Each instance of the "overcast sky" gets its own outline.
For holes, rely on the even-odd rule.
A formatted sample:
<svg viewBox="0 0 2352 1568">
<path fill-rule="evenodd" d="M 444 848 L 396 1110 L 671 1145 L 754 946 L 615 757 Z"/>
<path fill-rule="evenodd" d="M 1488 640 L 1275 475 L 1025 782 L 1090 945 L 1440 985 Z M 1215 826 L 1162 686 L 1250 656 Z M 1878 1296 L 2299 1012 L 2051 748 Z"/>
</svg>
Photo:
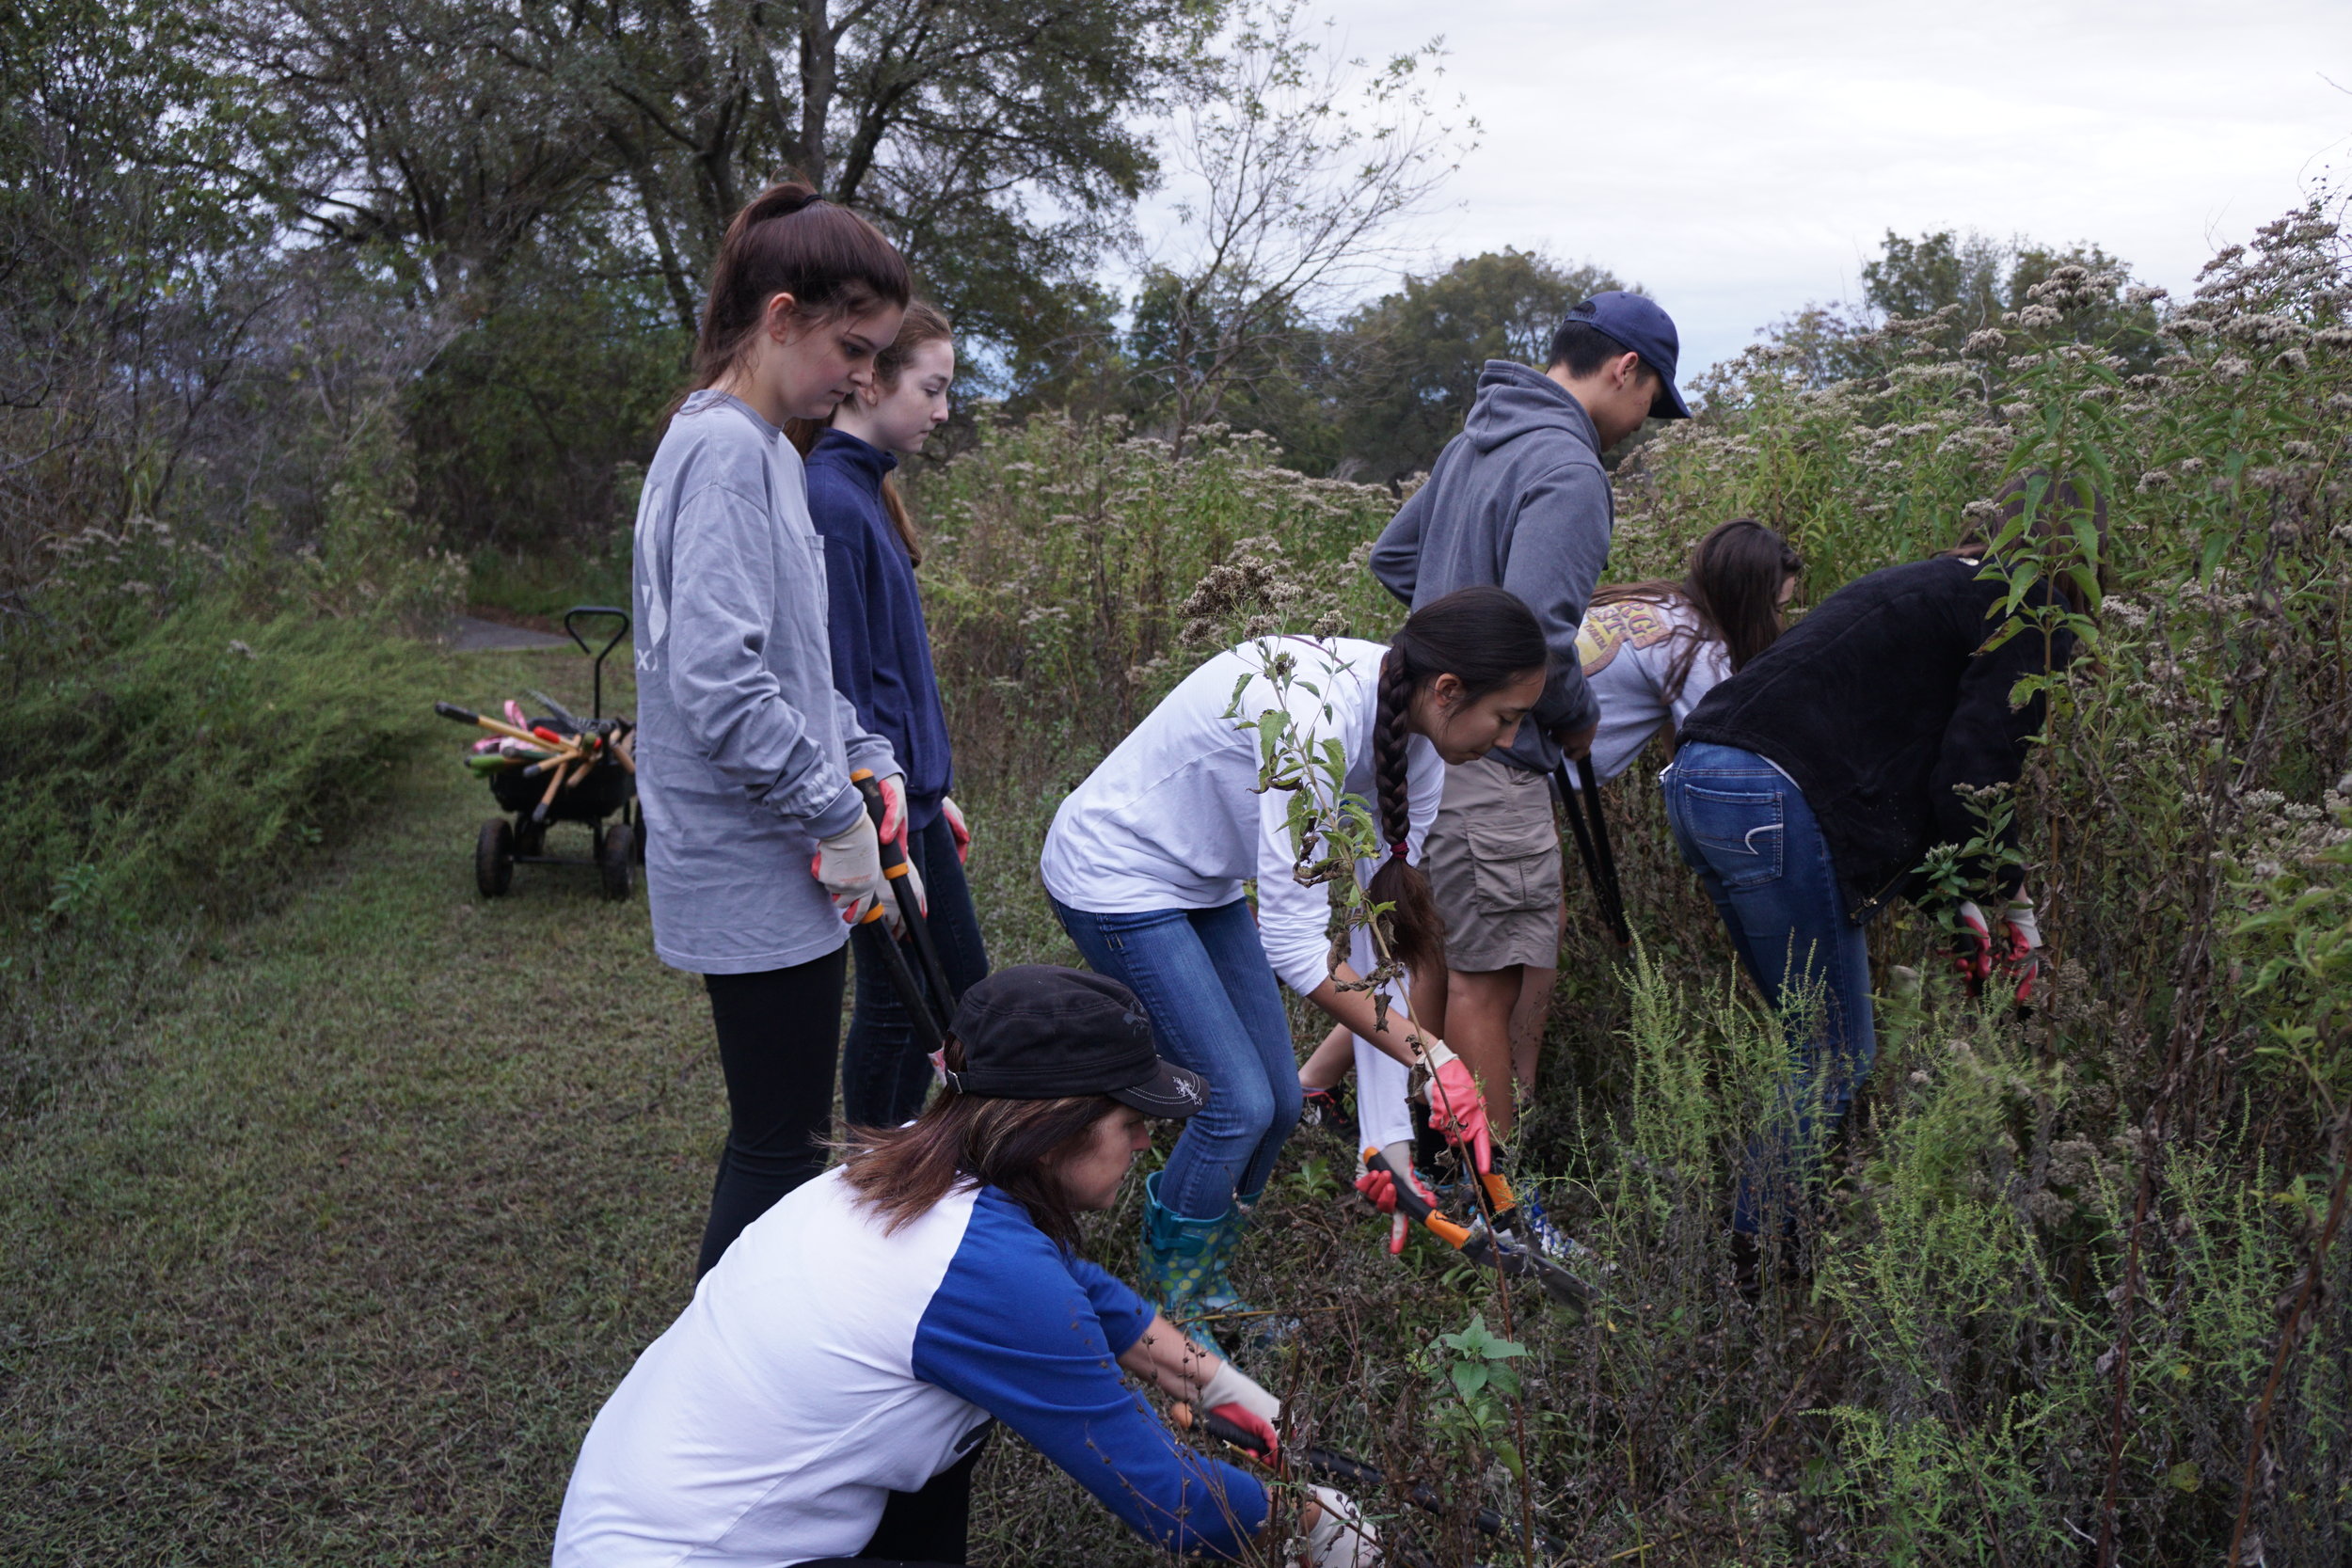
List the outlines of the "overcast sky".
<svg viewBox="0 0 2352 1568">
<path fill-rule="evenodd" d="M 1446 88 L 1465 94 L 1485 133 L 1425 232 L 1432 255 L 1449 258 L 1511 244 L 1601 263 L 1644 284 L 1677 318 L 1692 370 L 1739 350 L 1761 325 L 1810 301 L 1859 296 L 1858 272 L 1889 227 L 1906 234 L 1944 228 L 2102 244 L 2145 279 L 2182 291 L 2218 245 L 2239 241 L 2328 174 L 2352 186 L 2352 96 L 2330 82 L 2352 86 L 2352 0 L 1980 1 L 1937 4 L 1692 0 L 1675 6 L 1601 5 L 1583 0 L 1325 0 L 1355 53 L 1378 55 L 1444 34 Z"/>
</svg>

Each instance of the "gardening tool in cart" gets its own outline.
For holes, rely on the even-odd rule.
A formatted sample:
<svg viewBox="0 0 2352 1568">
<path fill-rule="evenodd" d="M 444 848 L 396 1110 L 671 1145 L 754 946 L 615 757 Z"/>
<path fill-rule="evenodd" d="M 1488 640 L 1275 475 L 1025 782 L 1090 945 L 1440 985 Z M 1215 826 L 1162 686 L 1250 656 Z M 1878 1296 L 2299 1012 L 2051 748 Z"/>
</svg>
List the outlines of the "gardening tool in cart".
<svg viewBox="0 0 2352 1568">
<path fill-rule="evenodd" d="M 1436 1209 L 1403 1173 L 1399 1173 L 1375 1146 L 1362 1152 L 1366 1169 L 1386 1172 L 1391 1177 L 1397 1208 L 1479 1267 L 1536 1283 L 1547 1299 L 1581 1318 L 1599 1294 L 1595 1288 L 1554 1259 L 1516 1238 L 1502 1236 L 1484 1224 L 1474 1227 L 1462 1227 Z M 1500 1220 L 1515 1203 L 1506 1180 L 1490 1172 L 1479 1178 Z"/>
<path fill-rule="evenodd" d="M 499 806 L 512 815 L 485 821 L 476 841 L 476 885 L 484 897 L 501 897 L 509 889 L 516 863 L 594 866 L 607 898 L 627 899 L 632 888 L 634 866 L 644 859 L 644 825 L 637 808 L 632 721 L 601 712 L 601 665 L 630 629 L 630 614 L 618 607 L 582 605 L 564 613 L 564 628 L 592 663 L 595 695 L 591 718 L 581 719 L 535 689 L 526 693 L 548 711 L 533 719 L 509 700 L 503 721 L 448 703 L 436 703 L 437 714 L 487 732 L 464 759 L 469 768 L 485 777 Z M 568 821 L 589 828 L 593 853 L 587 857 L 549 854 L 546 841 L 549 828 Z M 580 634 L 580 622 L 613 619 L 618 626 L 598 649 Z"/>
<path fill-rule="evenodd" d="M 1282 1446 L 1278 1455 L 1268 1456 L 1262 1437 L 1211 1411 L 1197 1411 L 1180 1401 L 1170 1407 L 1171 1418 L 1177 1429 L 1210 1437 L 1285 1477 L 1327 1481 L 1343 1488 L 1359 1502 L 1367 1497 L 1386 1493 L 1390 1485 L 1383 1472 L 1372 1465 L 1328 1448 Z M 1521 1526 L 1483 1506 L 1470 1514 L 1470 1521 L 1484 1536 L 1516 1542 L 1521 1539 Z M 1458 1514 L 1432 1486 L 1416 1481 L 1404 1489 L 1404 1497 L 1415 1507 L 1438 1517 L 1453 1518 Z M 1549 1559 L 1558 1559 L 1565 1549 L 1539 1531 L 1534 1544 Z M 1408 1556 L 1407 1561 L 1425 1563 L 1428 1560 Z"/>
<path fill-rule="evenodd" d="M 1561 763 L 1557 776 L 1563 802 L 1579 852 L 1603 916 L 1620 953 L 1630 946 L 1631 939 L 1595 768 L 1588 755 L 1576 760 L 1573 778 L 1567 762 Z"/>
</svg>

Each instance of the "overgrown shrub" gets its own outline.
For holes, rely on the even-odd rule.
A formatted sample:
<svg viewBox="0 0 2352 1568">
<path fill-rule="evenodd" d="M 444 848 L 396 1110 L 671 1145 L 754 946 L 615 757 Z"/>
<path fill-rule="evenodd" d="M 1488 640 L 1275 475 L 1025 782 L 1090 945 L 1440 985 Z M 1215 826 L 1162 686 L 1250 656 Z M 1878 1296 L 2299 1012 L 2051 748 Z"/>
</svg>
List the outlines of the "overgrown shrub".
<svg viewBox="0 0 2352 1568">
<path fill-rule="evenodd" d="M 1575 876 L 1547 1083 L 1516 1155 L 1606 1264 L 1607 1306 L 1580 1326 L 1513 1305 L 1470 1271 L 1379 1272 L 1367 1223 L 1336 1239 L 1326 1151 L 1297 1145 L 1271 1236 L 1244 1253 L 1244 1286 L 1317 1318 L 1274 1378 L 1299 1408 L 1387 1464 L 1541 1526 L 1577 1560 L 2065 1563 L 2334 1562 L 2352 1547 L 2352 1275 L 2340 1237 L 2352 1088 L 2352 665 L 2344 641 L 2352 591 L 2352 277 L 2336 230 L 2311 208 L 2217 256 L 2191 298 L 2172 303 L 2078 267 L 2058 268 L 1997 325 L 1963 332 L 1951 315 L 1889 323 L 1861 348 L 1885 373 L 1820 388 L 1794 354 L 1765 343 L 1713 378 L 1704 418 L 1653 439 L 1623 470 L 1612 577 L 1675 572 L 1689 543 L 1725 516 L 1754 515 L 1793 538 L 1810 562 L 1806 595 L 1951 545 L 2014 472 L 2080 474 L 2110 498 L 2110 539 L 2027 547 L 2023 574 L 2076 568 L 2106 595 L 2083 657 L 2050 685 L 2049 730 L 2014 795 L 2055 974 L 2032 1015 L 1966 1001 L 1942 963 L 1936 921 L 1907 910 L 1873 928 L 1883 1050 L 1793 1260 L 1751 1307 L 1736 1292 L 1724 1231 L 1729 1172 L 1782 1048 L 1667 836 L 1647 764 L 1606 792 L 1641 957 L 1620 967 Z M 1042 953 L 1055 940 L 1028 870 L 1053 804 L 1195 659 L 1251 625 L 1383 633 L 1398 615 L 1361 569 L 1395 494 L 1281 474 L 1258 444 L 1221 437 L 1180 464 L 1118 426 L 997 429 L 919 494 L 939 551 L 925 572 L 968 802 L 1010 867 L 987 884 L 990 922 Z M 1427 1377 L 1475 1310 L 1524 1343 L 1509 1461 L 1490 1422 L 1436 1419 L 1449 1396 Z M 2165 356 L 2142 371 L 2098 341 L 2096 321 L 2140 322 L 2160 312 Z M 1516 1560 L 1514 1545 L 1413 1529 L 1445 1560 Z M 1104 1543 L 1023 1540 L 1034 1560 L 1085 1560 Z"/>
<path fill-rule="evenodd" d="M 363 621 L 286 613 L 257 622 L 216 601 L 184 609 L 97 664 L 0 701 L 9 745 L 0 756 L 0 821 L 7 824 L 12 852 L 0 866 L 0 890 L 11 911 L 69 925 L 145 924 L 202 909 L 236 910 L 378 787 L 383 774 L 429 723 L 428 653 Z"/>
</svg>

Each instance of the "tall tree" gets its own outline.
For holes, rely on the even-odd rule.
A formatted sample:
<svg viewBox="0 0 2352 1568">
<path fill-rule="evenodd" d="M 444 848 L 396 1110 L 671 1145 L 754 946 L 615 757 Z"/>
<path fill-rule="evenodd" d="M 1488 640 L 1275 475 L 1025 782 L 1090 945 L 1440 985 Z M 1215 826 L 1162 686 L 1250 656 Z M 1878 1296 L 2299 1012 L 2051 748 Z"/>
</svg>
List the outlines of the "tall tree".
<svg viewBox="0 0 2352 1568">
<path fill-rule="evenodd" d="M 1406 277 L 1401 287 L 1352 314 L 1338 340 L 1345 452 L 1370 476 L 1386 481 L 1425 469 L 1460 425 L 1474 398 L 1482 367 L 1492 358 L 1542 366 L 1548 357 L 1551 339 L 1567 309 L 1595 293 L 1627 287 L 1610 270 L 1592 264 L 1563 265 L 1539 253 L 1506 249 L 1460 260 L 1433 277 Z"/>
<path fill-rule="evenodd" d="M 283 189 L 309 223 L 337 237 L 388 244 L 414 254 L 439 286 L 485 286 L 530 237 L 566 223 L 593 226 L 658 277 L 680 325 L 691 330 L 716 241 L 734 213 L 771 180 L 791 173 L 877 217 L 946 301 L 983 332 L 1020 336 L 1028 280 L 1082 273 L 1155 173 L 1152 153 L 1136 119 L 1195 82 L 1200 47 L 1221 15 L 1222 0 L 217 0 L 236 21 L 243 66 L 303 132 L 300 156 L 282 159 Z"/>
<path fill-rule="evenodd" d="M 1176 201 L 1163 234 L 1131 246 L 1130 259 L 1151 309 L 1134 341 L 1138 372 L 1163 399 L 1178 453 L 1192 427 L 1216 418 L 1229 396 L 1287 371 L 1284 346 L 1303 321 L 1322 320 L 1401 258 L 1404 222 L 1422 211 L 1477 128 L 1474 119 L 1453 124 L 1429 103 L 1425 74 L 1437 69 L 1438 45 L 1374 66 L 1338 55 L 1307 36 L 1295 0 L 1246 10 L 1210 81 L 1183 107 L 1169 135 Z"/>
</svg>

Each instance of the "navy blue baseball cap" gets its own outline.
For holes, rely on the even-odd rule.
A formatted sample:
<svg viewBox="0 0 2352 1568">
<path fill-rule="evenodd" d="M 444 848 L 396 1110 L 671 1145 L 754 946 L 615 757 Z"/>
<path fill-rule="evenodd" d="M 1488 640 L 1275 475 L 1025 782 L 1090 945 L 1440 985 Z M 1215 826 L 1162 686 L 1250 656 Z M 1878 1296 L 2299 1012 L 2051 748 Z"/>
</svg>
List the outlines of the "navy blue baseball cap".
<svg viewBox="0 0 2352 1568">
<path fill-rule="evenodd" d="M 1679 338 L 1671 317 L 1650 298 L 1625 291 L 1609 291 L 1595 295 L 1569 310 L 1565 323 L 1582 323 L 1637 355 L 1661 377 L 1661 387 L 1650 410 L 1650 417 L 1666 420 L 1691 418 L 1689 410 L 1675 384 Z"/>
</svg>

